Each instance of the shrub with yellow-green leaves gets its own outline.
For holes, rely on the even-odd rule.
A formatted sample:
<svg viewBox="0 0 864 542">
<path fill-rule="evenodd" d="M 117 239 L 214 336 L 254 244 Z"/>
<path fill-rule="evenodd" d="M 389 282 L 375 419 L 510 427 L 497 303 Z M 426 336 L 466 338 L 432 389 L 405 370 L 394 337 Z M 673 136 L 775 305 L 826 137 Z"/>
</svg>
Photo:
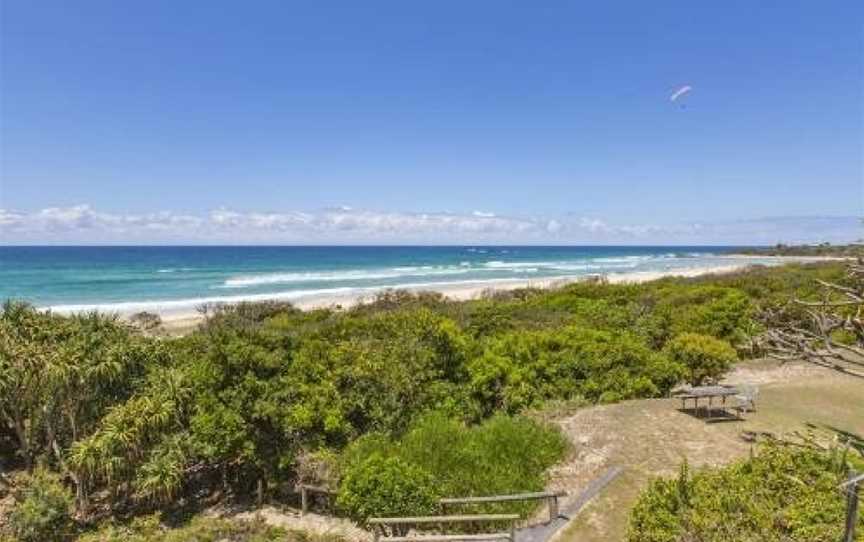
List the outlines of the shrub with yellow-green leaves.
<svg viewBox="0 0 864 542">
<path fill-rule="evenodd" d="M 631 514 L 629 527 L 628 542 L 679 542 L 685 540 L 698 540 L 702 542 L 752 541 L 771 542 L 799 541 L 816 542 L 834 542 L 842 538 L 845 516 L 845 497 L 837 488 L 846 478 L 849 465 L 842 453 L 796 447 L 769 445 L 754 457 L 722 468 L 713 468 L 692 472 L 685 465 L 676 479 L 656 479 L 640 496 Z M 859 517 L 859 531 L 864 533 L 864 517 Z"/>
<path fill-rule="evenodd" d="M 672 360 L 686 367 L 686 378 L 689 383 L 697 386 L 717 379 L 727 372 L 738 358 L 736 351 L 729 343 L 711 336 L 692 333 L 683 333 L 670 341 L 666 346 L 665 351 Z"/>
</svg>

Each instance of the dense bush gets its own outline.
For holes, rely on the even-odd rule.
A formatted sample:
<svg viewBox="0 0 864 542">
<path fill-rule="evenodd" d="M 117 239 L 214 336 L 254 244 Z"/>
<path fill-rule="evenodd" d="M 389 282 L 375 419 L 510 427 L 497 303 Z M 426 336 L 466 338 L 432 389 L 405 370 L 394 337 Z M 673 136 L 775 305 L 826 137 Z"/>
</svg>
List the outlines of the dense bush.
<svg viewBox="0 0 864 542">
<path fill-rule="evenodd" d="M 845 514 L 845 499 L 837 487 L 846 477 L 848 467 L 841 454 L 808 448 L 768 446 L 753 458 L 723 468 L 709 469 L 691 473 L 685 465 L 676 479 L 658 479 L 643 491 L 631 515 L 628 542 L 679 542 L 683 540 L 698 540 L 704 542 L 725 542 L 730 540 L 776 542 L 788 541 L 833 542 L 841 539 Z M 864 529 L 864 516 L 859 516 L 859 526 Z"/>
<path fill-rule="evenodd" d="M 39 462 L 58 473 L 75 489 L 77 515 L 120 504 L 138 511 L 171 505 L 190 493 L 267 497 L 294 480 L 305 458 L 338 454 L 353 441 L 378 442 L 377 452 L 428 472 L 442 492 L 456 495 L 542 488 L 542 474 L 556 455 L 555 439 L 521 421 L 495 417 L 564 401 L 582 404 L 661 396 L 689 374 L 697 379 L 718 375 L 731 358 L 723 340 L 744 351 L 746 335 L 759 330 L 752 313 L 760 306 L 783 304 L 794 292 L 810 298 L 814 278 L 843 281 L 842 265 L 766 268 L 720 277 L 665 280 L 643 284 L 581 283 L 550 291 L 531 289 L 496 294 L 468 302 L 450 302 L 439 295 L 389 292 L 368 303 L 346 311 L 322 310 L 303 312 L 281 302 L 204 308 L 207 318 L 199 330 L 182 338 L 150 337 L 113 317 L 95 314 L 61 317 L 18 303 L 6 303 L 0 314 L 0 442 L 6 451 L 3 465 L 31 470 Z M 445 414 L 437 421 L 417 422 L 433 411 Z M 423 456 L 427 445 L 441 454 Z M 803 314 L 786 312 L 789 318 L 805 318 Z"/>
<path fill-rule="evenodd" d="M 683 365 L 686 369 L 686 378 L 689 383 L 696 386 L 701 385 L 707 381 L 714 381 L 727 372 L 738 357 L 734 348 L 725 341 L 710 336 L 693 333 L 684 333 L 677 336 L 667 344 L 665 349 L 670 359 Z"/>
<path fill-rule="evenodd" d="M 307 338 L 294 354 L 292 364 L 281 381 L 282 399 L 288 405 L 280 420 L 283 428 L 297 431 L 332 444 L 344 445 L 347 441 L 369 431 L 401 432 L 418 413 L 430 408 L 465 408 L 460 387 L 467 353 L 467 338 L 453 321 L 422 308 L 384 312 L 361 318 L 349 316 L 321 329 Z"/>
<path fill-rule="evenodd" d="M 462 423 L 439 413 L 423 416 L 401 439 L 393 440 L 383 435 L 370 434 L 354 442 L 342 454 L 342 468 L 346 474 L 342 486 L 348 484 L 348 474 L 364 470 L 366 463 L 374 458 L 396 458 L 404 465 L 410 465 L 429 475 L 428 484 L 442 496 L 462 496 L 517 493 L 542 490 L 545 484 L 546 470 L 562 458 L 567 448 L 566 440 L 558 430 L 523 417 L 496 416 L 478 425 L 467 427 Z M 417 515 L 426 512 L 425 505 L 403 511 L 409 515 Z M 380 515 L 384 512 L 371 507 L 368 511 L 373 515 Z M 524 511 L 519 504 L 509 510 Z M 388 499 L 398 500 L 395 494 Z"/>
<path fill-rule="evenodd" d="M 39 466 L 28 478 L 25 486 L 16 497 L 16 502 L 8 517 L 8 526 L 13 537 L 22 542 L 59 542 L 65 540 L 72 532 L 71 510 L 73 502 L 71 492 L 62 483 L 59 476 Z"/>
<path fill-rule="evenodd" d="M 654 397 L 665 393 L 678 382 L 683 373 L 682 367 L 653 351 L 638 337 L 627 333 L 585 330 L 574 326 L 559 331 L 515 332 L 487 341 L 483 353 L 468 364 L 472 394 L 486 415 L 499 410 L 514 413 L 529 407 L 534 407 L 549 399 L 569 399 L 582 395 L 593 401 L 609 402 L 636 397 Z"/>
<path fill-rule="evenodd" d="M 162 363 L 168 353 L 160 342 L 137 336 L 116 318 L 91 313 L 67 318 L 39 312 L 24 304 L 6 302 L 0 312 L 0 418 L 17 440 L 19 457 L 29 466 L 42 454 L 62 452 L 74 442 L 90 433 L 110 407 L 129 398 L 137 378 L 141 377 L 148 367 Z"/>
<path fill-rule="evenodd" d="M 431 474 L 419 467 L 406 462 L 398 457 L 386 457 L 378 453 L 374 454 L 348 466 L 345 472 L 337 497 L 337 506 L 350 517 L 362 522 L 370 517 L 433 515 L 436 510 L 440 493 Z"/>
</svg>

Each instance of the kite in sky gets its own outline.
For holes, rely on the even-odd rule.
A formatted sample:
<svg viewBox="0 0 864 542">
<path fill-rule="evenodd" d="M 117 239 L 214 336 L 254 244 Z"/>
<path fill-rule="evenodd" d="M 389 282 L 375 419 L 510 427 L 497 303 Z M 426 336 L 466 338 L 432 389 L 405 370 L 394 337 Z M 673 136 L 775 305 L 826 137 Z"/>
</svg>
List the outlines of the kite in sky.
<svg viewBox="0 0 864 542">
<path fill-rule="evenodd" d="M 692 87 L 689 85 L 684 85 L 676 90 L 670 97 L 670 102 L 676 102 L 678 99 L 692 90 Z"/>
</svg>

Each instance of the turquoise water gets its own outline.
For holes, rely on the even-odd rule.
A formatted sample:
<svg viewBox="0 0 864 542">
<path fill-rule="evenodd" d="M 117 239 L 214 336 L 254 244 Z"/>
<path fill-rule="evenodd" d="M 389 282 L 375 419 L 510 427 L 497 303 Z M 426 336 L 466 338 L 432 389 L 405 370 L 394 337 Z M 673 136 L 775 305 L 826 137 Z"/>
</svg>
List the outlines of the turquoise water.
<svg viewBox="0 0 864 542">
<path fill-rule="evenodd" d="M 732 247 L 321 247 L 0 247 L 0 299 L 16 298 L 64 312 L 95 308 L 126 313 L 141 310 L 192 310 L 202 302 L 271 299 L 299 300 L 305 297 L 368 292 L 390 287 L 432 288 L 444 285 L 472 284 L 493 286 L 496 281 L 511 279 L 527 280 L 652 271 L 665 271 L 729 265 L 737 262 L 729 256 L 736 248 Z"/>
</svg>

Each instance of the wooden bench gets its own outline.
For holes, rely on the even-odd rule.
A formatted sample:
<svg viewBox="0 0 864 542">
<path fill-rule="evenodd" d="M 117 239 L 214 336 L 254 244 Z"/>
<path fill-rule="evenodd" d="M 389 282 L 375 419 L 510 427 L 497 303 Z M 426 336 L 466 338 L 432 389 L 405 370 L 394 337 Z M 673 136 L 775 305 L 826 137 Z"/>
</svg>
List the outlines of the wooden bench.
<svg viewBox="0 0 864 542">
<path fill-rule="evenodd" d="M 559 491 L 555 492 L 538 492 L 518 494 L 491 496 L 456 498 L 443 498 L 439 502 L 444 513 L 446 505 L 476 504 L 487 503 L 496 503 L 520 501 L 535 500 L 546 500 L 548 505 L 548 521 L 551 522 L 558 518 L 559 514 L 559 508 L 558 499 L 568 495 L 567 491 Z"/>
<path fill-rule="evenodd" d="M 472 541 L 504 541 L 515 542 L 515 525 L 520 516 L 516 514 L 481 514 L 479 515 L 462 515 L 407 517 L 373 518 L 367 519 L 367 524 L 372 528 L 374 541 L 384 540 L 388 542 L 401 542 L 420 541 L 425 542 Z M 409 526 L 432 525 L 438 525 L 443 528 L 443 524 L 478 523 L 482 522 L 497 523 L 503 523 L 509 526 L 508 531 L 474 534 L 459 534 L 421 533 L 406 535 L 405 531 Z M 388 533 L 387 528 L 401 531 L 394 535 Z"/>
</svg>

